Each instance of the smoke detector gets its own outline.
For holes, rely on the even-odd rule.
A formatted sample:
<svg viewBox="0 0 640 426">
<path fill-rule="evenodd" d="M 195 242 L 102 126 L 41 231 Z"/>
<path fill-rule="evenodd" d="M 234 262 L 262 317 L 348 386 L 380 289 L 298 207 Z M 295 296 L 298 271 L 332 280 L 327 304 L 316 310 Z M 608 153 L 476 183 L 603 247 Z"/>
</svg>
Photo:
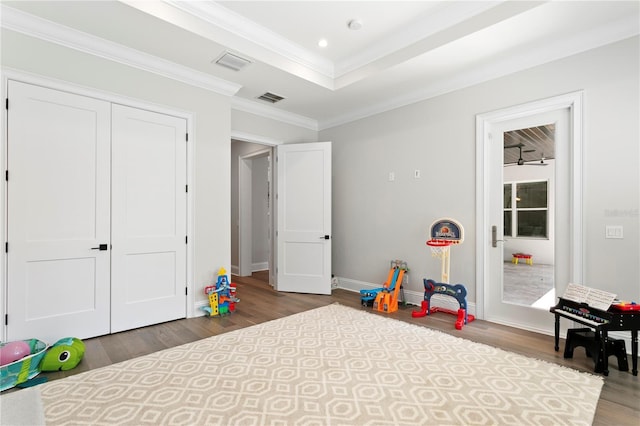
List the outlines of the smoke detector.
<svg viewBox="0 0 640 426">
<path fill-rule="evenodd" d="M 363 26 L 363 22 L 357 19 L 352 19 L 347 23 L 347 27 L 351 30 L 352 30 L 356 31 L 361 29 Z"/>
</svg>

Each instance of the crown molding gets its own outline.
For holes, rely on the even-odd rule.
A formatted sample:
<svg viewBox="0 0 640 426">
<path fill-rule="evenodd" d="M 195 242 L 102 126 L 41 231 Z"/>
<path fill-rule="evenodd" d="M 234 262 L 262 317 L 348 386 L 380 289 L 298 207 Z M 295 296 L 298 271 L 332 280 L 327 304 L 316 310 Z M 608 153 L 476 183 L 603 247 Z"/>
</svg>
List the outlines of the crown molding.
<svg viewBox="0 0 640 426">
<path fill-rule="evenodd" d="M 334 79 L 334 66 L 333 62 L 304 48 L 284 37 L 212 1 L 200 1 L 190 2 L 171 0 L 162 0 L 166 3 L 177 9 L 190 14 L 226 31 L 277 54 L 326 77 Z"/>
<path fill-rule="evenodd" d="M 431 36 L 495 7 L 504 1 L 475 2 L 451 2 L 445 7 L 428 14 L 422 19 L 405 28 L 403 31 L 392 34 L 379 42 L 350 57 L 342 59 L 336 63 L 335 70 L 336 79 L 343 77 L 361 68 L 376 62 L 383 58 L 394 54 Z"/>
<path fill-rule="evenodd" d="M 355 55 L 334 62 L 309 50 L 239 14 L 213 1 L 196 1 L 162 0 L 163 4 L 209 24 L 209 29 L 220 29 L 259 48 L 239 49 L 270 65 L 326 88 L 334 91 L 361 80 L 377 70 L 388 67 L 397 61 L 398 52 L 405 50 L 411 51 L 416 44 L 441 31 L 489 10 L 506 1 L 504 0 L 452 3 L 401 31 L 387 38 Z M 148 4 L 129 0 L 120 0 L 125 3 L 179 25 L 178 20 L 170 13 Z M 238 41 L 226 40 L 231 45 L 242 46 Z M 408 57 L 414 56 L 409 52 Z"/>
<path fill-rule="evenodd" d="M 0 4 L 1 24 L 3 28 L 86 53 L 130 66 L 197 87 L 231 97 L 232 101 L 232 108 L 279 121 L 316 131 L 318 130 L 318 122 L 312 119 L 234 96 L 242 86 L 156 57 L 119 44 L 110 42 L 95 36 L 57 24 Z"/>
<path fill-rule="evenodd" d="M 242 98 L 234 97 L 231 100 L 231 105 L 232 109 L 249 113 L 300 127 L 315 131 L 318 131 L 318 121 L 304 116 L 280 110 L 271 106 L 263 105 L 257 102 Z"/>
<path fill-rule="evenodd" d="M 2 17 L 0 25 L 4 28 L 49 42 L 116 62 L 165 77 L 193 86 L 227 96 L 234 96 L 242 86 L 183 66 L 136 50 L 77 30 L 72 29 L 9 7 L 3 4 L 0 7 L 0 12 Z"/>
<path fill-rule="evenodd" d="M 554 61 L 575 55 L 636 36 L 640 33 L 640 25 L 632 15 L 614 22 L 609 25 L 592 29 L 564 40 L 557 41 L 552 44 L 529 49 L 517 55 L 509 55 L 503 59 L 473 69 L 469 71 L 449 76 L 446 80 L 439 81 L 412 93 L 396 97 L 387 101 L 375 104 L 326 120 L 319 121 L 319 130 L 325 130 L 416 103 L 448 93 L 499 78 Z"/>
</svg>

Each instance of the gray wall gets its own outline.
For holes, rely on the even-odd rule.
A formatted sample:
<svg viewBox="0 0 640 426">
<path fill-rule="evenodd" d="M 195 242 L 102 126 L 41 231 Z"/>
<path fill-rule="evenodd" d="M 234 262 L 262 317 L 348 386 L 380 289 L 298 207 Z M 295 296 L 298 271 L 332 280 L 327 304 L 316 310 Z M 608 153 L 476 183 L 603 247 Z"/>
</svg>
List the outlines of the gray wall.
<svg viewBox="0 0 640 426">
<path fill-rule="evenodd" d="M 240 110 L 234 109 L 231 116 L 231 128 L 233 132 L 239 132 L 269 139 L 271 145 L 284 143 L 317 142 L 318 132 L 298 125 L 286 123 L 278 121 Z M 256 142 L 254 139 L 249 142 Z"/>
<path fill-rule="evenodd" d="M 579 90 L 584 90 L 584 208 L 585 279 L 583 284 L 614 292 L 623 298 L 640 300 L 639 159 L 639 38 L 630 39 L 398 109 L 320 132 L 320 139 L 333 141 L 333 272 L 338 277 L 369 283 L 383 283 L 391 259 L 400 258 L 407 261 L 411 272 L 408 290 L 422 291 L 421 277 L 439 277 L 439 261 L 431 258 L 425 244 L 429 227 L 433 220 L 443 216 L 456 218 L 465 226 L 466 240 L 462 245 L 451 250 L 451 282 L 465 283 L 470 303 L 476 300 L 475 203 L 475 117 L 479 114 Z M 605 224 L 624 225 L 624 240 L 604 239 Z M 413 179 L 414 169 L 422 170 L 422 179 Z M 387 178 L 390 171 L 395 172 L 396 180 L 390 183 Z"/>
</svg>

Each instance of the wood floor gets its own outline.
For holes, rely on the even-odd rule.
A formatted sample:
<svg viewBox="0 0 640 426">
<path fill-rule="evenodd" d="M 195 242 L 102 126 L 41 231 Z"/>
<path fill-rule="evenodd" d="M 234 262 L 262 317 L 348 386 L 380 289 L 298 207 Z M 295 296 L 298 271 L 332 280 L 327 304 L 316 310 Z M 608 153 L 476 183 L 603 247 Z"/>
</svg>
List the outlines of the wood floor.
<svg viewBox="0 0 640 426">
<path fill-rule="evenodd" d="M 237 283 L 239 302 L 236 312 L 221 318 L 201 317 L 181 320 L 85 340 L 86 354 L 80 365 L 74 369 L 66 372 L 43 373 L 50 381 L 115 363 L 164 349 L 315 308 L 335 303 L 360 309 L 372 309 L 361 307 L 358 294 L 336 288 L 331 296 L 311 295 L 275 292 L 266 282 L 266 273 L 262 272 L 249 277 L 233 277 L 232 281 Z M 393 314 L 378 314 L 439 330 L 453 335 L 586 372 L 593 372 L 593 361 L 586 357 L 583 350 L 576 349 L 573 359 L 565 360 L 562 353 L 564 345 L 562 340 L 560 352 L 555 352 L 552 337 L 477 320 L 456 331 L 454 326 L 455 320 L 453 316 L 441 313 L 421 318 L 412 318 L 410 313 L 415 307 L 402 307 Z M 595 416 L 594 425 L 625 425 L 640 426 L 640 377 L 617 370 L 616 358 L 610 358 L 610 374 L 606 378 Z"/>
</svg>

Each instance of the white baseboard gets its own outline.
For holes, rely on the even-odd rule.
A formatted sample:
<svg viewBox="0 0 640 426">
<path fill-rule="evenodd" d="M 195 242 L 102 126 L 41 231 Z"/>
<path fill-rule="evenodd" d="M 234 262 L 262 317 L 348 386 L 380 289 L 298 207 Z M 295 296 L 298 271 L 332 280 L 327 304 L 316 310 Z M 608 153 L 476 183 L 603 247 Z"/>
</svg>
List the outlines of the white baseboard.
<svg viewBox="0 0 640 426">
<path fill-rule="evenodd" d="M 253 263 L 252 266 L 252 272 L 264 271 L 269 269 L 269 266 L 268 262 L 261 262 L 257 263 Z M 239 266 L 235 265 L 231 265 L 231 274 L 235 275 L 239 275 Z"/>
<path fill-rule="evenodd" d="M 195 317 L 202 316 L 206 315 L 205 311 L 200 308 L 205 307 L 209 307 L 210 305 L 208 301 L 207 300 L 204 300 L 200 301 L 196 301 L 194 305 L 194 312 L 192 313 L 192 317 Z"/>
<path fill-rule="evenodd" d="M 252 272 L 255 272 L 267 270 L 269 269 L 269 263 L 267 262 L 259 262 L 257 263 L 253 263 L 252 266 Z"/>
<path fill-rule="evenodd" d="M 360 281 L 342 277 L 335 277 L 338 281 L 338 288 L 359 293 L 360 290 L 365 289 L 381 288 L 382 284 L 376 284 Z M 459 304 L 455 298 L 449 296 L 436 294 L 432 296 L 431 301 L 432 306 L 436 306 L 445 309 L 456 311 L 460 308 Z M 424 292 L 420 292 L 412 290 L 408 290 L 404 289 L 405 302 L 409 305 L 420 306 L 424 298 Z M 475 304 L 467 302 L 467 314 L 475 315 Z"/>
</svg>

